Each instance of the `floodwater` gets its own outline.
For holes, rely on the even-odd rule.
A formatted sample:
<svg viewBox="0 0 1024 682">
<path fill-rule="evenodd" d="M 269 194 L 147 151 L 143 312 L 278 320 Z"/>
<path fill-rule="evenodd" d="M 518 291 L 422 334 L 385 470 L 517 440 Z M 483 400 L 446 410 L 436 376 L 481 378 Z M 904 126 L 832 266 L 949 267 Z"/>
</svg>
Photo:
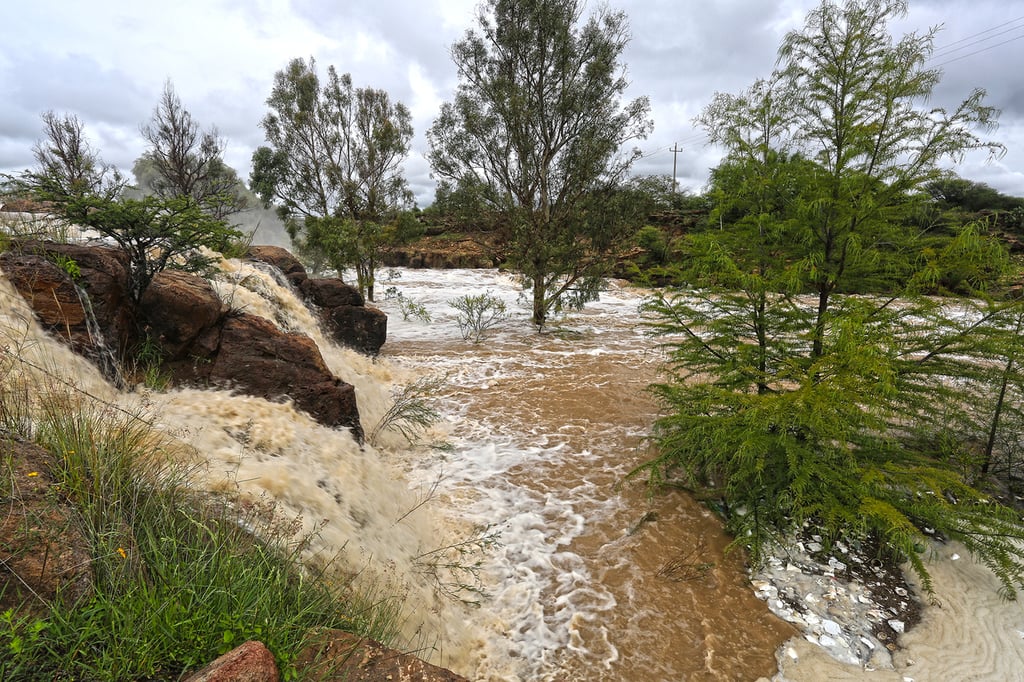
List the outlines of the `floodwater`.
<svg viewBox="0 0 1024 682">
<path fill-rule="evenodd" d="M 487 598 L 467 616 L 475 644 L 463 673 L 475 680 L 752 680 L 775 673 L 777 647 L 795 632 L 752 595 L 740 553 L 723 553 L 729 541 L 717 519 L 682 492 L 649 497 L 642 477 L 626 482 L 626 474 L 649 456 L 644 438 L 659 409 L 644 388 L 657 379 L 662 355 L 641 329 L 638 308 L 645 292 L 611 285 L 598 302 L 555 322 L 542 335 L 533 330 L 516 281 L 493 270 L 401 271 L 381 288 L 394 287 L 405 299 L 426 307 L 431 322 L 411 316 L 404 321 L 397 298 L 378 302 L 389 314 L 389 336 L 383 360 L 445 379 L 439 398 L 449 448 L 407 464 L 408 475 L 422 486 L 439 479 L 447 513 L 497 533 L 498 544 L 484 555 Z M 505 302 L 510 316 L 477 345 L 462 340 L 450 299 L 485 292 Z"/>
</svg>

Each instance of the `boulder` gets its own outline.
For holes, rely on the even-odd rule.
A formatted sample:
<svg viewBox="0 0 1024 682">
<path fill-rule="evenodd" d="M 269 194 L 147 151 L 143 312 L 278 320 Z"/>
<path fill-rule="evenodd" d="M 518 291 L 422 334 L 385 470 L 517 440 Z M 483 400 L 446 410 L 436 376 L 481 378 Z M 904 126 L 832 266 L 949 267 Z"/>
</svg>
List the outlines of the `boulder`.
<svg viewBox="0 0 1024 682">
<path fill-rule="evenodd" d="M 365 302 L 358 289 L 347 284 L 336 278 L 312 278 L 304 281 L 299 289 L 306 300 L 321 308 L 333 308 L 339 306 L 364 306 Z"/>
<path fill-rule="evenodd" d="M 57 601 L 69 606 L 91 594 L 93 582 L 91 557 L 88 542 L 76 523 L 77 514 L 73 507 L 61 501 L 52 491 L 53 479 L 50 473 L 54 464 L 50 453 L 38 446 L 18 439 L 2 439 L 0 443 L 0 451 L 5 457 L 11 484 L 9 493 L 0 497 L 0 614 L 11 607 L 23 615 L 41 615 L 47 612 L 50 604 Z"/>
<path fill-rule="evenodd" d="M 469 682 L 465 678 L 446 669 L 429 664 L 410 654 L 405 654 L 386 647 L 378 642 L 338 630 L 329 630 L 315 636 L 312 644 L 298 654 L 295 665 L 302 679 L 318 682 L 384 682 L 388 681 L 417 682 Z"/>
<path fill-rule="evenodd" d="M 29 241 L 15 244 L 15 248 L 0 255 L 0 266 L 22 296 L 33 307 L 42 325 L 48 332 L 65 340 L 78 353 L 97 363 L 109 377 L 114 378 L 119 361 L 123 360 L 136 339 L 134 307 L 127 295 L 127 260 L 121 251 L 111 248 Z M 62 259 L 76 268 L 76 277 L 55 263 Z"/>
<path fill-rule="evenodd" d="M 246 255 L 249 259 L 269 264 L 279 269 L 298 290 L 306 303 L 314 308 L 323 326 L 341 344 L 368 355 L 377 355 L 386 340 L 387 316 L 383 311 L 367 306 L 358 289 L 347 284 L 336 278 L 309 278 L 301 263 L 288 250 L 275 246 L 252 246 Z"/>
<path fill-rule="evenodd" d="M 224 654 L 196 673 L 186 678 L 184 682 L 279 682 L 280 675 L 273 655 L 262 642 L 248 641 Z"/>
<path fill-rule="evenodd" d="M 386 340 L 387 332 L 387 315 L 378 308 L 354 306 L 340 306 L 322 311 L 327 321 L 327 327 L 339 342 L 358 351 L 372 356 L 378 354 Z"/>
<path fill-rule="evenodd" d="M 322 424 L 349 428 L 358 441 L 362 441 L 363 433 L 360 425 L 354 387 L 333 376 L 325 364 L 315 342 L 303 334 L 283 332 L 264 318 L 245 313 L 231 314 L 225 319 L 220 333 L 218 350 L 210 363 L 189 363 L 192 368 L 214 384 L 229 384 L 247 394 L 270 399 L 291 398 L 296 407 L 307 412 Z"/>
<path fill-rule="evenodd" d="M 229 310 L 206 280 L 194 275 L 180 271 L 162 271 L 156 275 L 143 295 L 141 303 L 146 334 L 159 345 L 166 359 L 174 361 L 184 359 L 190 354 L 197 357 L 208 357 L 216 351 L 219 338 L 218 324 Z"/>
<path fill-rule="evenodd" d="M 278 246 L 258 245 L 249 247 L 246 255 L 247 259 L 266 263 L 277 267 L 292 284 L 297 288 L 301 286 L 308 276 L 304 267 L 296 257 L 286 249 Z"/>
</svg>

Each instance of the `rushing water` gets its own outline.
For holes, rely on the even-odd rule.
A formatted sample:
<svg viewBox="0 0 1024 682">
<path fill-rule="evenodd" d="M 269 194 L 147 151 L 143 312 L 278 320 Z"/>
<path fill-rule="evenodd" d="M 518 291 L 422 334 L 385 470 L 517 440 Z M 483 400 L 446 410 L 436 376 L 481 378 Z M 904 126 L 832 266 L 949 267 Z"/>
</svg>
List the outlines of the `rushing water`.
<svg viewBox="0 0 1024 682">
<path fill-rule="evenodd" d="M 775 650 L 793 632 L 752 595 L 740 556 L 722 554 L 728 540 L 716 519 L 683 493 L 647 497 L 642 482 L 624 482 L 625 474 L 645 459 L 644 438 L 658 408 L 643 389 L 657 377 L 661 354 L 638 327 L 641 292 L 613 286 L 598 302 L 537 334 L 528 323 L 528 308 L 515 281 L 496 271 L 396 271 L 401 276 L 387 283 L 430 312 L 431 322 L 402 318 L 396 298 L 379 302 L 389 314 L 389 340 L 377 362 L 325 340 L 311 315 L 279 277 L 250 263 L 225 262 L 214 288 L 233 308 L 264 316 L 282 328 L 312 335 L 333 373 L 355 385 L 364 429 L 370 434 L 389 408 L 393 389 L 428 376 L 444 378 L 433 402 L 444 418 L 414 447 L 392 431 L 361 447 L 344 431 L 322 427 L 291 407 L 217 390 L 180 389 L 161 394 L 119 391 L 87 363 L 41 333 L 10 284 L 0 278 L 0 319 L 4 344 L 47 371 L 28 380 L 43 384 L 50 373 L 67 376 L 96 399 L 153 414 L 161 427 L 191 446 L 204 463 L 197 484 L 275 501 L 288 518 L 300 517 L 305 531 L 319 530 L 312 552 L 339 556 L 338 564 L 368 587 L 404 595 L 402 645 L 476 680 L 752 680 L 775 671 Z M 504 300 L 513 315 L 480 344 L 463 342 L 449 299 L 484 291 Z M 452 575 L 424 569 L 433 559 L 450 560 L 475 569 L 485 593 L 475 609 L 450 599 Z M 434 551 L 484 534 L 495 542 L 465 545 L 469 554 Z M 456 573 L 472 584 L 471 573 Z"/>
<path fill-rule="evenodd" d="M 518 285 L 510 277 L 491 270 L 401 271 L 389 285 L 428 310 L 431 320 L 403 319 L 395 298 L 380 303 L 389 313 L 389 338 L 383 356 L 391 363 L 446 378 L 439 401 L 447 422 L 450 450 L 407 462 L 410 478 L 422 486 L 439 478 L 449 513 L 468 524 L 496 529 L 500 544 L 487 554 L 485 580 L 489 597 L 468 619 L 477 643 L 464 674 L 478 680 L 750 680 L 774 672 L 776 648 L 793 630 L 770 614 L 750 591 L 740 557 L 722 554 L 728 541 L 717 520 L 685 494 L 667 494 L 648 499 L 642 482 L 624 482 L 625 475 L 646 457 L 644 438 L 658 409 L 644 389 L 657 378 L 661 355 L 639 326 L 640 291 L 612 286 L 597 302 L 559 322 L 540 336 L 531 328 Z M 504 300 L 513 316 L 478 345 L 462 341 L 450 299 L 483 291 Z"/>
</svg>

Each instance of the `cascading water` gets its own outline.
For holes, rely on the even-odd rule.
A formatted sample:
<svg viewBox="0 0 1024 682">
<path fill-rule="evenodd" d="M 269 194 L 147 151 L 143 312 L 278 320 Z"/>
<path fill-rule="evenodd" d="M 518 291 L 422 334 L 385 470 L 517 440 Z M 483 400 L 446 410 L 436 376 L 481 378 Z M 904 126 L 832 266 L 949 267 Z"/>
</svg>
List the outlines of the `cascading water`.
<svg viewBox="0 0 1024 682">
<path fill-rule="evenodd" d="M 151 415 L 157 426 L 192 448 L 202 463 L 194 483 L 209 490 L 237 493 L 244 499 L 273 502 L 284 519 L 301 519 L 301 532 L 316 532 L 308 551 L 311 559 L 333 560 L 345 575 L 355 576 L 355 585 L 380 597 L 395 597 L 400 605 L 401 640 L 395 644 L 445 666 L 465 666 L 462 607 L 435 595 L 432 580 L 415 558 L 435 548 L 447 536 L 428 507 L 419 508 L 399 472 L 371 445 L 359 446 L 346 430 L 327 429 L 290 405 L 237 395 L 225 390 L 178 389 L 162 393 L 120 390 L 109 382 L 95 366 L 43 332 L 30 309 L 6 279 L 0 276 L 0 347 L 21 360 L 15 363 L 29 385 L 71 384 L 93 400 Z M 356 382 L 362 414 L 369 423 L 386 408 L 388 373 L 360 355 L 333 346 L 320 336 L 313 318 L 291 294 L 268 275 L 246 265 L 225 264 L 227 273 L 240 269 L 255 278 L 246 283 L 266 295 L 222 282 L 217 285 L 232 303 L 317 336 L 327 362 L 343 379 Z"/>
<path fill-rule="evenodd" d="M 389 314 L 389 340 L 377 362 L 331 343 L 279 273 L 256 264 L 228 260 L 213 285 L 227 304 L 313 337 L 332 372 L 355 386 L 364 431 L 371 433 L 390 408 L 392 388 L 429 376 L 444 378 L 434 399 L 445 419 L 422 440 L 445 447 L 409 446 L 398 432 L 386 431 L 362 448 L 345 431 L 324 428 L 290 406 L 216 390 L 179 389 L 163 393 L 119 390 L 92 365 L 40 331 L 29 308 L 0 275 L 0 350 L 23 360 L 17 369 L 40 386 L 60 376 L 94 399 L 132 410 L 149 409 L 161 427 L 192 447 L 203 462 L 197 485 L 275 501 L 286 518 L 301 516 L 304 530 L 319 529 L 311 554 L 334 557 L 346 573 L 359 574 L 364 586 L 404 598 L 403 645 L 474 680 L 753 680 L 772 673 L 779 644 L 795 631 L 771 615 L 751 591 L 740 557 L 722 554 L 729 540 L 710 514 L 681 492 L 646 499 L 642 485 L 623 483 L 624 475 L 645 458 L 642 441 L 657 411 L 644 388 L 656 379 L 662 356 L 638 328 L 641 293 L 612 287 L 599 301 L 539 336 L 533 330 L 516 281 L 496 271 L 396 271 L 390 284 L 429 313 L 432 322 L 404 318 L 397 300 L 379 302 Z M 1016 632 L 1020 611 L 999 601 L 990 572 L 956 556 L 932 570 L 945 606 L 906 638 L 918 653 L 900 663 L 919 679 L 949 679 L 949 670 L 993 672 L 977 679 L 1009 679 L 1024 659 Z M 501 298 L 515 315 L 479 345 L 463 342 L 449 300 L 484 291 Z M 476 572 L 486 593 L 478 609 L 468 609 L 450 598 L 431 558 L 448 545 L 473 550 L 455 561 Z M 791 679 L 900 679 L 901 673 L 850 670 L 798 640 L 799 658 L 783 656 Z M 498 542 L 473 543 L 482 536 Z"/>
<path fill-rule="evenodd" d="M 391 363 L 447 378 L 439 400 L 448 421 L 448 450 L 407 460 L 408 476 L 422 485 L 439 478 L 448 508 L 468 525 L 496 530 L 499 543 L 485 558 L 485 583 L 490 596 L 469 622 L 477 641 L 466 675 L 475 680 L 596 680 L 679 679 L 752 680 L 775 670 L 775 649 L 793 632 L 752 595 L 740 557 L 722 553 L 729 540 L 714 517 L 682 493 L 646 499 L 643 484 L 623 483 L 624 475 L 644 459 L 643 441 L 657 410 L 644 388 L 656 378 L 663 357 L 639 326 L 640 292 L 612 287 L 595 303 L 539 336 L 529 324 L 529 310 L 516 281 L 496 271 L 395 271 L 391 283 L 407 299 L 425 307 L 432 322 L 403 318 L 397 299 L 381 302 L 389 315 L 389 340 L 382 352 Z M 503 300 L 516 315 L 479 345 L 463 342 L 450 299 L 484 292 Z"/>
</svg>

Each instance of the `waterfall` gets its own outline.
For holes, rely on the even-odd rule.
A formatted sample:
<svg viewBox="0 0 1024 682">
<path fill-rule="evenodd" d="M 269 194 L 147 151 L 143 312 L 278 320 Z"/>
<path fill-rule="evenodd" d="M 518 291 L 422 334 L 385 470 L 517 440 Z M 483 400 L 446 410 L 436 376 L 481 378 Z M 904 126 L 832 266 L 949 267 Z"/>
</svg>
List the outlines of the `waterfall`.
<svg viewBox="0 0 1024 682">
<path fill-rule="evenodd" d="M 437 664 L 458 668 L 465 651 L 464 607 L 435 593 L 433 578 L 416 559 L 434 549 L 450 532 L 426 498 L 428 492 L 411 489 L 401 471 L 371 444 L 359 446 L 346 430 L 325 428 L 287 403 L 275 403 L 222 390 L 179 388 L 158 394 L 139 387 L 127 391 L 111 382 L 92 364 L 43 331 L 29 308 L 7 279 L 0 274 L 0 348 L 22 378 L 32 386 L 43 387 L 55 379 L 73 386 L 96 399 L 129 410 L 145 408 L 158 428 L 185 444 L 201 461 L 194 484 L 210 492 L 228 492 L 259 503 L 274 502 L 284 519 L 301 519 L 302 532 L 316 532 L 307 554 L 311 560 L 332 559 L 345 576 L 355 576 L 355 586 L 398 598 L 402 606 L 401 640 L 396 647 L 414 651 Z M 231 261 L 223 265 L 225 276 L 213 284 L 229 304 L 266 317 L 280 326 L 310 334 L 319 345 L 327 363 L 340 378 L 355 384 L 363 421 L 372 427 L 388 407 L 392 377 L 403 373 L 335 345 L 321 335 L 315 320 L 291 291 L 268 274 L 248 264 Z"/>
</svg>

